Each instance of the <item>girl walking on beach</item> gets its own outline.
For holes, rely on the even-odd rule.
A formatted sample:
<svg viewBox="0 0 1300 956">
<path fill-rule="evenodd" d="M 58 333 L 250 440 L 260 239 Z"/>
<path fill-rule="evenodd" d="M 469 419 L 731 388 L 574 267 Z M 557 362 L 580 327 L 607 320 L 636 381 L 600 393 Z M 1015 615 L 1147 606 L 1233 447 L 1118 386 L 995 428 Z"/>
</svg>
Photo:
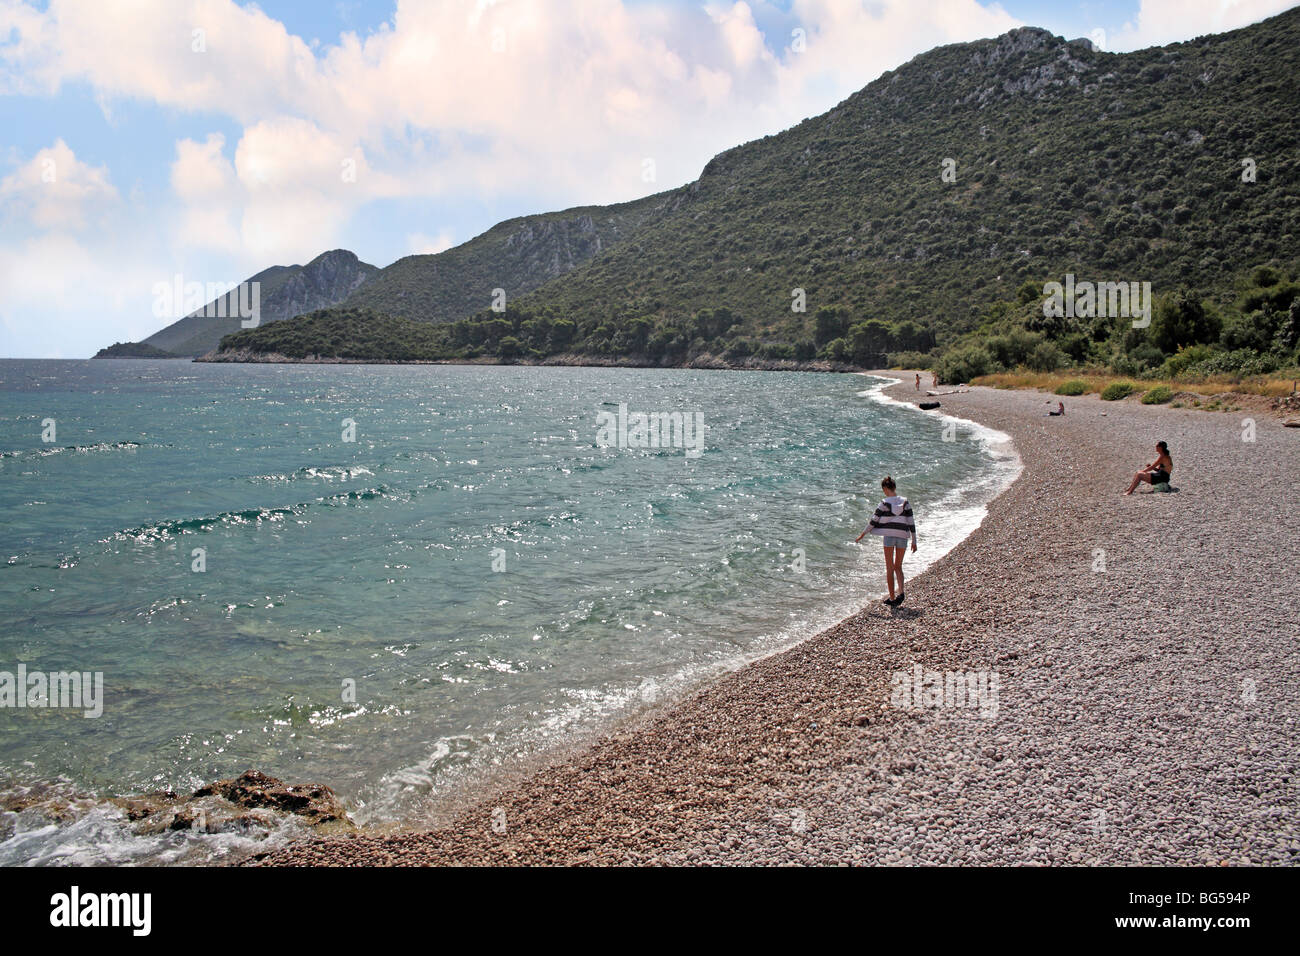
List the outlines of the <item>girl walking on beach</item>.
<svg viewBox="0 0 1300 956">
<path fill-rule="evenodd" d="M 904 602 L 904 580 L 902 564 L 909 537 L 913 553 L 917 550 L 916 533 L 912 509 L 907 499 L 897 495 L 895 480 L 888 475 L 880 485 L 886 496 L 876 510 L 868 526 L 857 538 L 858 543 L 868 533 L 882 536 L 884 549 L 889 596 L 885 602 L 894 608 Z"/>
</svg>

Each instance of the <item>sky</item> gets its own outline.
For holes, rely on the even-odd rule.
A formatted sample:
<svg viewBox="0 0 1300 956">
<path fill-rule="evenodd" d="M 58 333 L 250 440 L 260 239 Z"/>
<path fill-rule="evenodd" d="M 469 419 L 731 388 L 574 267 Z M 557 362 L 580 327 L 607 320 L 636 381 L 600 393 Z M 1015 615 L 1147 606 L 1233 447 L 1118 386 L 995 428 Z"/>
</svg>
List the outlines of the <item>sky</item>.
<svg viewBox="0 0 1300 956">
<path fill-rule="evenodd" d="M 155 286 L 175 282 L 234 283 L 271 265 L 305 263 L 323 251 L 342 247 L 381 267 L 409 254 L 443 251 L 512 216 L 633 199 L 693 181 L 713 154 L 824 112 L 886 71 L 937 45 L 997 35 L 1030 24 L 1119 53 L 1244 26 L 1292 7 L 1296 0 L 1103 0 L 1081 3 L 957 0 L 355 0 L 0 0 L 0 357 L 83 358 L 116 341 L 138 341 L 172 321 L 155 315 Z"/>
</svg>

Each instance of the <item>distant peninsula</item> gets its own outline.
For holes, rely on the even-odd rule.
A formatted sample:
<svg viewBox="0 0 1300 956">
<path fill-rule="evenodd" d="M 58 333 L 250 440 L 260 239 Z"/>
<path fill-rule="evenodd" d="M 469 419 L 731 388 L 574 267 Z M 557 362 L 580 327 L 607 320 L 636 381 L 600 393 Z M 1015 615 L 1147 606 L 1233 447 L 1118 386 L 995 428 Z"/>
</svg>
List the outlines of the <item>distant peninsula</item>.
<svg viewBox="0 0 1300 956">
<path fill-rule="evenodd" d="M 119 342 L 99 350 L 92 358 L 96 359 L 177 359 L 188 358 L 142 342 Z"/>
</svg>

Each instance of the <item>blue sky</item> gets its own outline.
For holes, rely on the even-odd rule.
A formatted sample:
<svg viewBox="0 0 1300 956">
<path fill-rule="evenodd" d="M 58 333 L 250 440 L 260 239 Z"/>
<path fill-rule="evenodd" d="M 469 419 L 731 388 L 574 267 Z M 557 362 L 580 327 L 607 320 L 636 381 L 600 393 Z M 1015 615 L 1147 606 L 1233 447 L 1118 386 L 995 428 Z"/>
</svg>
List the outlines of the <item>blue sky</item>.
<svg viewBox="0 0 1300 956">
<path fill-rule="evenodd" d="M 657 0 L 341 0 L 329 1 L 140 0 L 131 18 L 88 0 L 0 0 L 0 356 L 84 357 L 112 341 L 143 338 L 167 323 L 153 314 L 153 286 L 181 273 L 187 281 L 236 281 L 273 263 L 304 262 L 328 248 L 346 247 L 376 265 L 466 241 L 504 218 L 568 206 L 626 200 L 691 181 L 714 153 L 824 111 L 878 75 L 934 45 L 995 35 L 1028 23 L 1071 38 L 1092 35 L 1117 52 L 1243 25 L 1284 10 L 1285 0 L 1115 0 L 1079 4 L 962 0 L 757 0 L 703 4 Z"/>
</svg>

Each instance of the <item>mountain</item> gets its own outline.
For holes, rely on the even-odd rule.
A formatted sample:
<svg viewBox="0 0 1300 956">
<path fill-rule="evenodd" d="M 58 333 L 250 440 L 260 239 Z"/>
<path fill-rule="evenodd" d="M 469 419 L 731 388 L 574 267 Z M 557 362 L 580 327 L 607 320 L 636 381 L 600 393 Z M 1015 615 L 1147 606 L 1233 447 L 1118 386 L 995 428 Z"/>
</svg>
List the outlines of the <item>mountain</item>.
<svg viewBox="0 0 1300 956">
<path fill-rule="evenodd" d="M 346 299 L 345 309 L 372 309 L 417 321 L 446 322 L 458 320 L 491 306 L 495 288 L 505 290 L 506 302 L 576 268 L 604 250 L 636 234 L 651 223 L 671 212 L 679 199 L 669 192 L 618 205 L 585 207 L 506 220 L 464 244 L 437 254 L 408 256 L 392 264 Z"/>
<path fill-rule="evenodd" d="M 260 322 L 267 323 L 282 320 L 307 312 L 338 304 L 374 277 L 378 267 L 360 261 L 351 251 L 339 249 L 323 253 L 305 265 L 273 266 L 249 278 L 246 283 L 259 282 Z M 233 291 L 146 338 L 142 343 L 178 356 L 194 357 L 215 349 L 224 335 L 242 328 L 238 312 L 239 292 Z"/>
<path fill-rule="evenodd" d="M 726 151 L 709 162 L 696 183 L 652 197 L 653 209 L 579 265 L 522 296 L 501 280 L 510 298 L 504 312 L 481 310 L 446 326 L 442 352 L 446 357 L 598 360 L 664 365 L 828 358 L 872 365 L 886 353 L 948 348 L 976 330 L 1025 333 L 997 362 L 1013 361 L 1036 349 L 1042 362 L 1122 362 L 1140 353 L 1148 366 L 1187 344 L 1241 351 L 1212 333 L 1226 318 L 1203 322 L 1162 309 L 1160 323 L 1196 331 L 1135 337 L 1125 321 L 1045 329 L 1032 322 L 1048 281 L 1148 282 L 1161 304 L 1176 293 L 1182 308 L 1239 309 L 1230 325 L 1262 320 L 1276 326 L 1285 361 L 1287 304 L 1300 252 L 1296 226 L 1300 192 L 1300 8 L 1241 30 L 1118 55 L 1035 28 L 1016 29 L 998 38 L 938 47 L 885 74 L 831 110 L 785 131 Z M 355 324 L 374 312 L 429 321 L 449 317 L 455 310 L 409 305 L 424 292 L 437 302 L 454 293 L 457 277 L 442 273 L 437 290 L 377 282 L 345 303 Z M 1242 298 L 1242 273 L 1271 264 L 1279 267 L 1271 292 Z M 487 257 L 460 307 L 481 298 L 493 274 L 509 272 L 504 259 Z M 245 352 L 295 332 L 252 330 L 236 337 Z M 344 321 L 315 355 L 350 346 Z"/>
</svg>

